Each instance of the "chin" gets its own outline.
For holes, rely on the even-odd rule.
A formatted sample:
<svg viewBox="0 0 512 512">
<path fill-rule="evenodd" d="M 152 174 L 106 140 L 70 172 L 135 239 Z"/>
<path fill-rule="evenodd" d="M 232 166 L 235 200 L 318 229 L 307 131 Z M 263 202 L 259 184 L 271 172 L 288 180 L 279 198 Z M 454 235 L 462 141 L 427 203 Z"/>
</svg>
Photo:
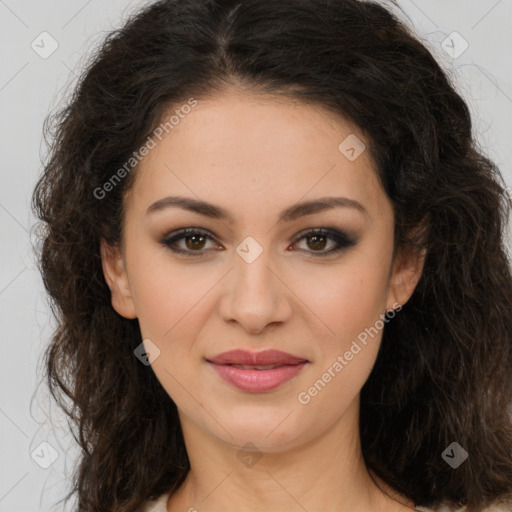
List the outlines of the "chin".
<svg viewBox="0 0 512 512">
<path fill-rule="evenodd" d="M 233 446 L 238 450 L 246 445 L 245 449 L 271 453 L 284 451 L 298 445 L 301 439 L 304 440 L 307 434 L 306 429 L 311 432 L 310 428 L 303 421 L 301 426 L 297 425 L 297 418 L 291 407 L 287 410 L 281 407 L 270 411 L 265 409 L 248 411 L 239 411 L 231 408 L 231 414 L 216 417 L 217 420 L 226 430 L 215 423 L 213 435 L 220 437 L 223 441 Z"/>
</svg>

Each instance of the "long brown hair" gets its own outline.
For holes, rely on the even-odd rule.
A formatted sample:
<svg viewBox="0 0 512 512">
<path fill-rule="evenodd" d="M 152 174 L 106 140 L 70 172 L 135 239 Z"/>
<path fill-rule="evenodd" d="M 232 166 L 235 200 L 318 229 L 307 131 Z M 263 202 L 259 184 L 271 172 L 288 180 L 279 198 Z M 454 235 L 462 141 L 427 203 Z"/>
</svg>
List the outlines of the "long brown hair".
<svg viewBox="0 0 512 512">
<path fill-rule="evenodd" d="M 115 245 L 122 239 L 123 197 L 133 184 L 136 166 L 105 193 L 104 185 L 131 158 L 169 109 L 191 97 L 200 99 L 230 83 L 321 105 L 350 119 L 367 134 L 379 176 L 395 210 L 395 247 L 419 247 L 428 249 L 423 274 L 411 298 L 396 317 L 386 325 L 378 358 L 361 394 L 360 434 L 366 466 L 418 505 L 435 506 L 443 502 L 477 512 L 492 501 L 512 496 L 512 275 L 505 240 L 511 205 L 500 170 L 476 147 L 468 107 L 434 58 L 392 11 L 376 3 L 353 0 L 286 0 L 264 2 L 253 0 L 163 0 L 145 7 L 107 37 L 82 75 L 68 104 L 48 120 L 47 133 L 53 139 L 43 173 L 33 193 L 32 206 L 41 222 L 40 270 L 58 323 L 44 359 L 48 385 L 54 397 L 72 419 L 74 435 L 82 450 L 70 495 L 77 493 L 80 511 L 134 512 L 146 501 L 177 489 L 190 469 L 175 405 L 149 366 L 141 365 L 132 352 L 142 342 L 138 321 L 120 317 L 112 307 L 110 291 L 103 277 L 99 247 L 101 237 Z M 455 470 L 440 455 L 454 441 L 468 452 L 469 458 Z"/>
</svg>

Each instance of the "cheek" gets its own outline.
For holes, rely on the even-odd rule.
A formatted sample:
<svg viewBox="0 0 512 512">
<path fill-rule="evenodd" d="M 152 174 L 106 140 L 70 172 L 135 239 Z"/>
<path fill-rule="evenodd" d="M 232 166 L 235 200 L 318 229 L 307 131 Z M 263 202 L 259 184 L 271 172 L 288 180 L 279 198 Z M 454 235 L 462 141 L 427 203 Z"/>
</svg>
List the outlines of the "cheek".
<svg viewBox="0 0 512 512">
<path fill-rule="evenodd" d="M 173 339 L 187 337 L 186 333 L 199 327 L 198 315 L 201 315 L 202 309 L 201 305 L 207 293 L 219 280 L 214 272 L 200 272 L 192 265 L 180 265 L 172 264 L 170 255 L 165 248 L 147 249 L 140 247 L 133 250 L 131 263 L 132 267 L 131 278 L 133 285 L 134 299 L 141 330 L 143 336 L 156 339 L 165 346 Z"/>
<path fill-rule="evenodd" d="M 328 347 L 332 346 L 336 348 L 348 344 L 367 328 L 374 325 L 386 308 L 387 286 L 387 269 L 384 261 L 373 261 L 355 256 L 326 272 L 325 268 L 302 273 L 302 277 L 298 281 L 297 294 L 309 308 L 309 316 L 316 321 L 317 330 Z"/>
<path fill-rule="evenodd" d="M 322 422 L 328 424 L 337 418 L 357 396 L 370 374 L 376 360 L 385 323 L 380 318 L 385 311 L 386 285 L 386 269 L 377 266 L 355 265 L 342 271 L 325 286 L 323 294 L 318 291 L 310 295 L 311 309 L 315 308 L 323 322 L 334 332 L 318 340 L 314 372 L 300 390 L 301 394 L 296 397 L 300 407 L 316 418 L 322 416 Z"/>
</svg>

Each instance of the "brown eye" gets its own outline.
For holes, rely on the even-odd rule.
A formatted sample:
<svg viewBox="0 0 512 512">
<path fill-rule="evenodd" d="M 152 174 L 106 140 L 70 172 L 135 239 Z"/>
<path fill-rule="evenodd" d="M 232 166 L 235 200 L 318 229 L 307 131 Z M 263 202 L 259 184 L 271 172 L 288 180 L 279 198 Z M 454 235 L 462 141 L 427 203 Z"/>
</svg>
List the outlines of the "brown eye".
<svg viewBox="0 0 512 512">
<path fill-rule="evenodd" d="M 316 250 L 320 250 L 325 249 L 326 246 L 328 241 L 329 240 L 327 236 L 323 235 L 319 235 L 315 234 L 316 235 L 309 235 L 304 238 L 308 241 L 307 242 L 308 246 L 312 249 Z"/>
<path fill-rule="evenodd" d="M 316 256 L 324 256 L 332 254 L 356 244 L 356 241 L 344 233 L 336 230 L 321 228 L 317 229 L 311 230 L 300 237 L 294 245 L 301 241 L 305 241 L 306 248 L 301 250 L 312 253 Z"/>
<path fill-rule="evenodd" d="M 215 242 L 214 238 L 207 233 L 195 228 L 187 228 L 176 233 L 161 240 L 161 244 L 176 253 L 185 254 L 194 256 L 198 255 L 202 255 L 204 251 L 209 250 L 206 246 L 208 241 Z"/>
<path fill-rule="evenodd" d="M 186 240 L 186 244 L 187 248 L 192 250 L 197 249 L 203 249 L 206 238 L 202 235 L 189 235 L 182 238 Z"/>
</svg>

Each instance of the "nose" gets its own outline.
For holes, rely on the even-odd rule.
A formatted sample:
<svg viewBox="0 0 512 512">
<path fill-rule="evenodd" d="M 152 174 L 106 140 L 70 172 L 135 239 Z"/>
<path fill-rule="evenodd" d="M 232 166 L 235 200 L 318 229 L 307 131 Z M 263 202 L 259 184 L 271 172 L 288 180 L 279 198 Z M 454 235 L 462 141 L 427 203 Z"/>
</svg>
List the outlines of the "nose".
<svg viewBox="0 0 512 512">
<path fill-rule="evenodd" d="M 224 282 L 224 290 L 220 303 L 219 311 L 224 320 L 232 324 L 239 324 L 247 333 L 258 334 L 262 332 L 285 322 L 290 318 L 292 313 L 291 298 L 293 294 L 287 286 L 286 280 L 280 275 L 279 270 L 274 270 L 275 265 L 270 250 L 263 249 L 262 253 L 252 262 L 247 261 L 236 252 L 233 257 L 233 270 L 229 273 Z"/>
</svg>

